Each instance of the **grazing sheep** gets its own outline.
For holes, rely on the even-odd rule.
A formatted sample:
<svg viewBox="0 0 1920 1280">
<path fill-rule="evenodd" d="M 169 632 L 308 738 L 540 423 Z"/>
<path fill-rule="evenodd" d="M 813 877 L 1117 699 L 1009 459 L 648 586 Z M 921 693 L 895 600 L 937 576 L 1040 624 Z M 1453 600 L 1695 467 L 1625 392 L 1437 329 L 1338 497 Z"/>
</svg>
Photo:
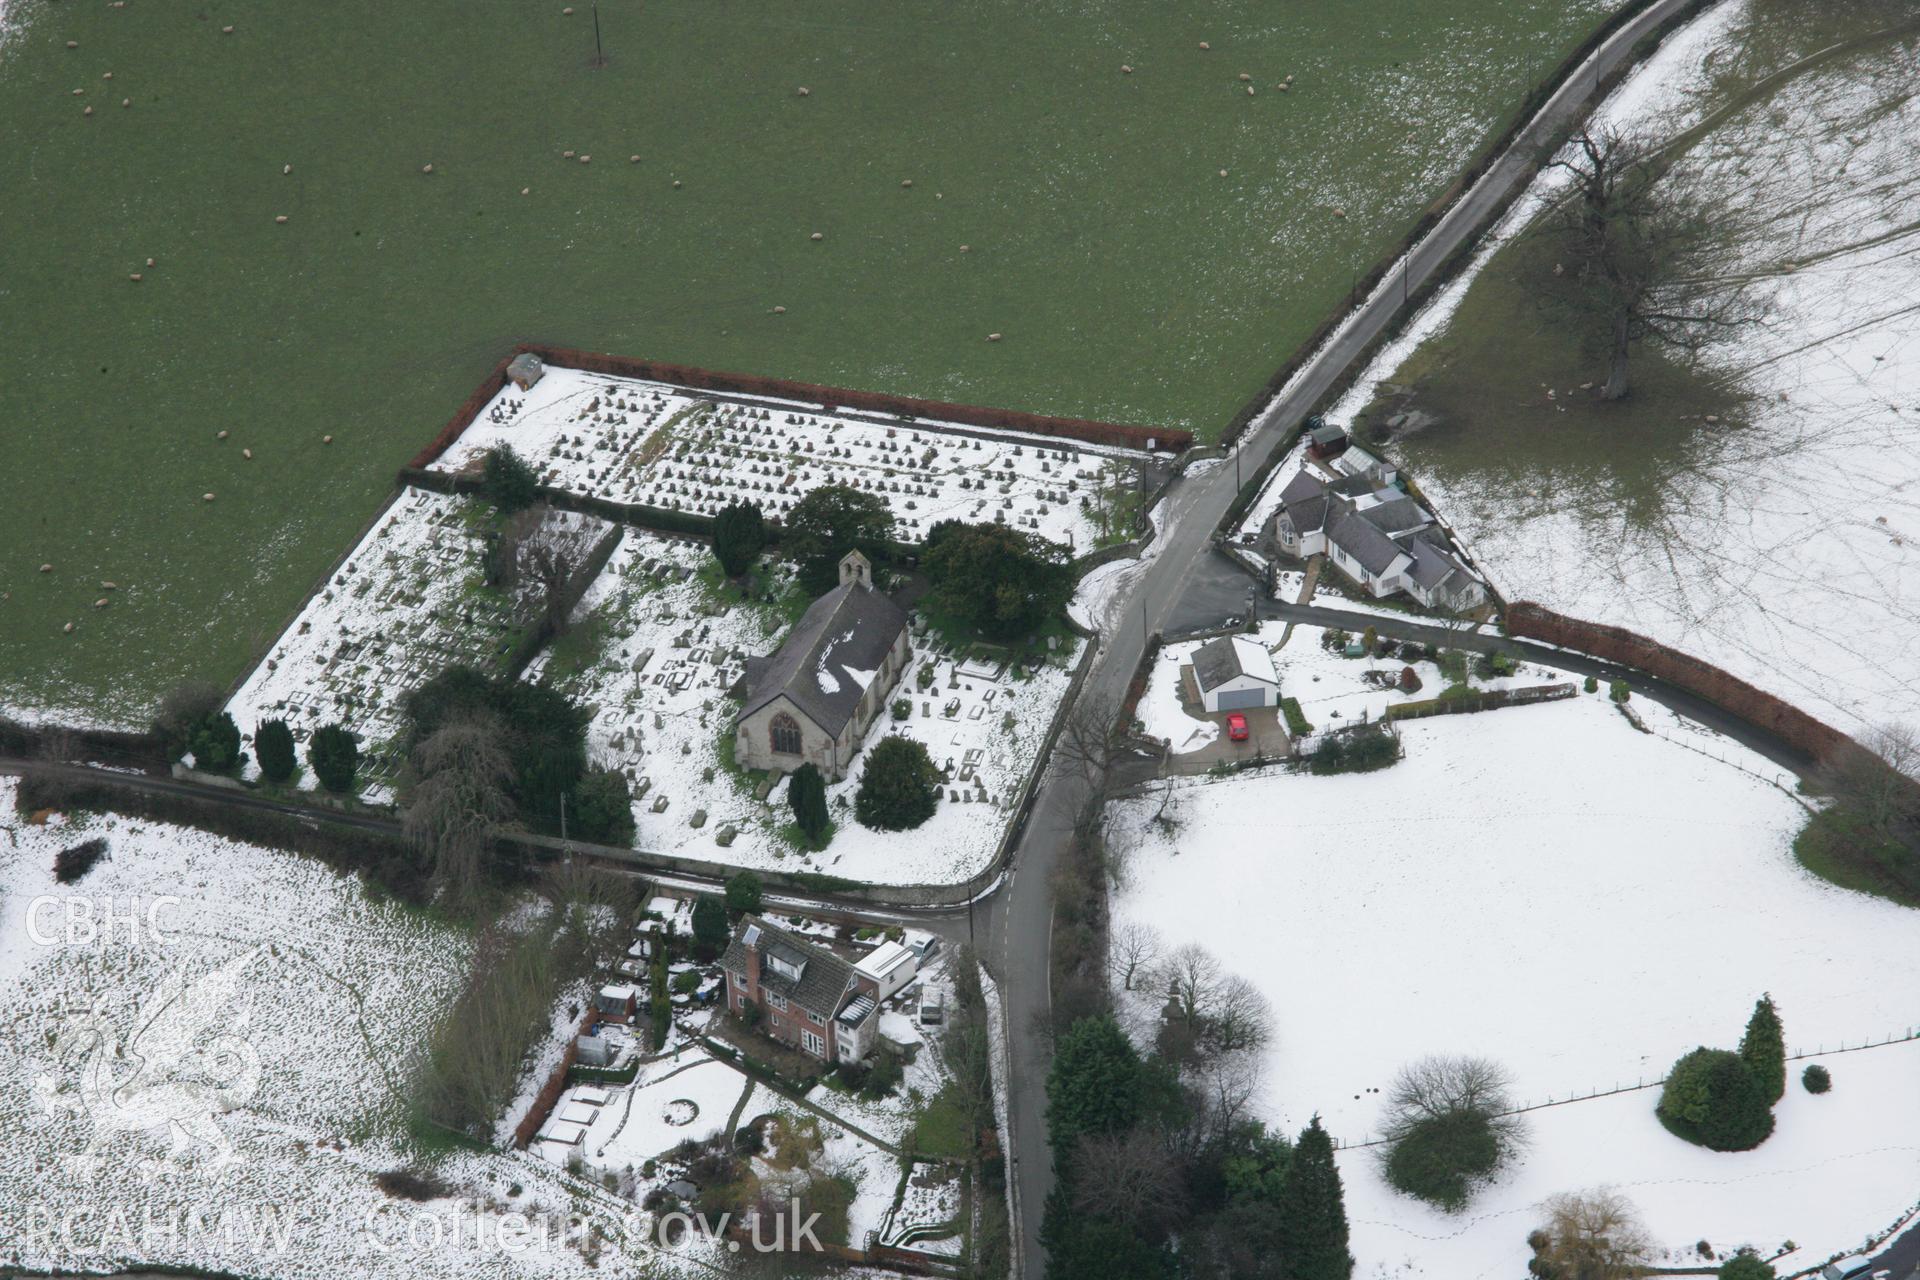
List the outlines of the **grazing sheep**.
<svg viewBox="0 0 1920 1280">
<path fill-rule="evenodd" d="M 1122 74 L 1132 74 L 1134 69 L 1131 65 L 1126 64 L 1122 64 L 1120 70 Z"/>
<path fill-rule="evenodd" d="M 1208 51 L 1211 47 L 1209 42 L 1203 40 L 1199 42 L 1199 49 L 1203 51 Z"/>
<path fill-rule="evenodd" d="M 103 597 L 98 599 L 94 602 L 94 607 L 97 609 L 103 608 L 107 606 L 108 602 L 107 598 Z"/>
<path fill-rule="evenodd" d="M 227 439 L 230 431 L 223 429 L 217 432 L 216 439 L 223 441 Z"/>
<path fill-rule="evenodd" d="M 422 166 L 421 172 L 424 174 L 432 174 L 434 167 L 432 163 L 428 163 Z"/>
<path fill-rule="evenodd" d="M 1225 179 L 1228 175 L 1228 169 L 1223 168 L 1218 171 L 1218 176 Z"/>
<path fill-rule="evenodd" d="M 630 163 L 639 163 L 641 159 L 641 155 L 635 154 L 630 156 Z"/>
<path fill-rule="evenodd" d="M 155 267 L 157 264 L 155 259 L 149 256 L 145 261 L 146 267 L 151 268 Z"/>
<path fill-rule="evenodd" d="M 54 566 L 50 563 L 44 563 L 39 567 L 39 572 L 44 574 L 52 572 Z"/>
<path fill-rule="evenodd" d="M 71 634 L 75 629 L 74 623 L 68 621 L 63 628 L 64 633 Z"/>
<path fill-rule="evenodd" d="M 132 282 L 139 283 L 143 279 L 142 274 L 137 272 L 129 274 L 129 280 Z"/>
<path fill-rule="evenodd" d="M 292 165 L 289 163 L 283 165 L 283 175 L 290 175 L 292 171 Z"/>
<path fill-rule="evenodd" d="M 68 40 L 65 46 L 69 49 L 77 49 L 79 46 L 77 41 L 73 40 Z"/>
<path fill-rule="evenodd" d="M 904 179 L 901 183 L 902 188 L 911 188 L 914 182 L 910 179 Z"/>
<path fill-rule="evenodd" d="M 817 242 L 823 240 L 824 236 L 822 232 L 816 231 L 811 234 L 810 239 Z"/>
<path fill-rule="evenodd" d="M 530 194 L 530 187 L 523 187 L 520 191 L 520 195 L 525 196 Z"/>
<path fill-rule="evenodd" d="M 801 97 L 805 97 L 809 96 L 810 90 L 805 86 L 800 86 L 797 90 L 797 96 Z"/>
<path fill-rule="evenodd" d="M 776 305 L 773 309 L 773 314 L 784 314 L 786 309 L 783 305 Z"/>
<path fill-rule="evenodd" d="M 243 459 L 250 460 L 254 457 L 250 448 L 242 448 Z"/>
<path fill-rule="evenodd" d="M 1249 73 L 1245 72 L 1241 72 L 1238 76 L 1239 81 L 1243 82 L 1243 83 L 1251 81 L 1251 77 Z"/>
<path fill-rule="evenodd" d="M 93 114 L 93 110 L 92 106 L 88 106 L 83 109 L 83 116 L 89 117 Z"/>
<path fill-rule="evenodd" d="M 999 342 L 1002 338 L 1002 334 L 998 332 L 988 334 L 986 339 L 990 342 Z"/>
<path fill-rule="evenodd" d="M 331 434 L 324 435 L 322 441 L 323 445 L 332 445 L 334 438 Z"/>
<path fill-rule="evenodd" d="M 204 502 L 210 503 L 214 501 L 216 495 L 212 492 L 207 492 L 202 495 Z"/>
<path fill-rule="evenodd" d="M 232 34 L 236 28 L 230 24 L 222 28 L 222 34 Z"/>
<path fill-rule="evenodd" d="M 131 106 L 131 99 L 128 98 L 123 99 L 121 104 L 123 108 L 127 108 Z"/>
<path fill-rule="evenodd" d="M 281 214 L 283 215 L 277 215 L 275 219 L 276 224 L 284 224 L 288 223 L 289 219 L 287 215 Z"/>
</svg>

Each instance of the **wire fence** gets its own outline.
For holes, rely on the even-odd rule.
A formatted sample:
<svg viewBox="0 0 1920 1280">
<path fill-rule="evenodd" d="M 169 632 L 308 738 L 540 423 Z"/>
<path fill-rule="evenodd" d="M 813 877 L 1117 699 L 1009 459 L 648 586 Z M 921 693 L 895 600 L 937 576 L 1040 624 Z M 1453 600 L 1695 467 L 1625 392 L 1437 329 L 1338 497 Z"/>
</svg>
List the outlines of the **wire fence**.
<svg viewBox="0 0 1920 1280">
<path fill-rule="evenodd" d="M 1527 1103 L 1496 1114 L 1502 1116 L 1511 1116 L 1608 1097 L 1662 1087 L 1667 1080 L 1663 1077 L 1653 1079 L 1639 1078 L 1632 1084 L 1617 1082 L 1610 1087 L 1601 1087 L 1560 1097 L 1548 1096 L 1546 1100 Z M 1863 1038 L 1858 1044 L 1843 1040 L 1834 1046 L 1820 1045 L 1815 1048 L 1798 1048 L 1788 1054 L 1785 1061 L 1794 1062 L 1844 1053 L 1850 1053 L 1920 1040 L 1920 1025 L 1911 1027 L 1876 1038 Z M 1359 1140 L 1333 1139 L 1336 1149 L 1359 1149 L 1386 1145 L 1391 1139 L 1368 1132 Z"/>
</svg>

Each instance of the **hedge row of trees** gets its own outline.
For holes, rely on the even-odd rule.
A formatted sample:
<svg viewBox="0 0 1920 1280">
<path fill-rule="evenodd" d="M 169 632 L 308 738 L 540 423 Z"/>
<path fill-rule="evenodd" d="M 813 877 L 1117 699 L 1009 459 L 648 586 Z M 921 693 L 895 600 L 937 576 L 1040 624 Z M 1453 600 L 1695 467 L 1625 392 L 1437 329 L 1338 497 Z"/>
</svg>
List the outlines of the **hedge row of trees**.
<svg viewBox="0 0 1920 1280">
<path fill-rule="evenodd" d="M 248 763 L 239 726 L 222 707 L 224 695 L 217 687 L 200 681 L 179 685 L 164 698 L 153 720 L 152 730 L 170 760 L 190 755 L 197 770 L 222 775 L 237 775 Z M 317 781 L 329 792 L 348 795 L 354 790 L 359 764 L 358 739 L 342 725 L 330 724 L 319 727 L 309 739 L 306 757 Z M 255 731 L 255 751 L 263 780 L 276 785 L 290 782 L 298 772 L 296 746 L 291 730 L 282 720 L 263 721 Z"/>
</svg>

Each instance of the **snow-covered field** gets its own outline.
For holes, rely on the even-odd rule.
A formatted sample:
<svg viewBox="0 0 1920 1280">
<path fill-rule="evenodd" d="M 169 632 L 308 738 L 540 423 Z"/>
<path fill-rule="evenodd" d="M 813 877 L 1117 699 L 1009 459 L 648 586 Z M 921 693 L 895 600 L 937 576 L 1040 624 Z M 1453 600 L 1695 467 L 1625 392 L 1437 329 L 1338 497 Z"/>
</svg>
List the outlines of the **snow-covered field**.
<svg viewBox="0 0 1920 1280">
<path fill-rule="evenodd" d="M 511 385 L 500 391 L 434 466 L 455 472 L 476 465 L 486 450 L 506 443 L 539 468 L 546 483 L 564 490 L 708 516 L 733 501 L 752 501 L 777 520 L 810 490 L 828 484 L 847 485 L 883 496 L 900 522 L 903 538 L 915 541 L 938 520 L 1003 521 L 1084 552 L 1095 546 L 1099 531 L 1096 494 L 1135 453 L 1043 437 L 848 412 L 824 413 L 818 407 L 764 397 L 721 396 L 666 384 L 549 366 L 546 375 L 526 392 Z"/>
<path fill-rule="evenodd" d="M 704 545 L 631 530 L 577 607 L 578 626 L 599 612 L 608 640 L 594 662 L 559 683 L 595 709 L 588 742 L 596 761 L 627 773 L 635 790 L 636 848 L 752 867 L 800 866 L 878 883 L 956 882 L 987 865 L 1070 676 L 1079 649 L 1064 650 L 1025 677 L 950 650 L 932 634 L 915 627 L 914 654 L 894 694 L 913 702 L 909 719 L 896 721 L 884 710 L 869 731 L 866 749 L 891 732 L 923 740 L 937 766 L 951 765 L 954 776 L 934 817 L 910 834 L 872 832 L 853 819 L 852 803 L 868 754 L 864 748 L 847 778 L 828 787 L 829 805 L 839 831 L 823 853 L 800 855 L 777 834 L 791 819 L 782 784 L 762 802 L 722 764 L 719 752 L 736 704 L 727 694 L 749 655 L 773 652 L 780 634 L 769 613 L 741 605 L 717 605 L 693 570 L 712 559 Z M 921 668 L 931 668 L 935 679 L 924 692 L 917 683 Z M 541 656 L 527 678 L 541 678 L 550 655 Z"/>
<path fill-rule="evenodd" d="M 6 906 L 0 933 L 0 1008 L 6 1009 L 0 1074 L 0 1261 L 25 1267 L 108 1269 L 127 1262 L 172 1263 L 284 1278 L 587 1275 L 582 1254 L 557 1242 L 504 1258 L 493 1231 L 510 1212 L 546 1221 L 580 1208 L 617 1228 L 618 1208 L 542 1162 L 504 1153 L 445 1154 L 435 1168 L 456 1193 L 423 1205 L 392 1199 L 375 1186 L 375 1175 L 414 1163 L 399 1096 L 429 1032 L 463 978 L 470 945 L 463 934 L 366 895 L 358 882 L 307 859 L 183 829 L 113 817 L 35 827 L 14 819 L 12 781 L 0 779 L 0 883 Z M 107 838 L 111 853 L 74 886 L 57 886 L 50 873 L 56 852 L 92 835 Z M 180 1149 L 170 1159 L 169 1120 Z"/>
<path fill-rule="evenodd" d="M 1902 908 L 1825 885 L 1797 867 L 1789 843 L 1805 815 L 1763 760 L 1656 707 L 1634 703 L 1661 735 L 1640 734 L 1599 694 L 1568 701 L 1404 724 L 1405 760 L 1381 773 L 1320 778 L 1271 772 L 1179 787 L 1170 833 L 1146 823 L 1159 799 L 1125 802 L 1114 820 L 1137 843 L 1114 914 L 1151 923 L 1169 946 L 1197 941 L 1267 993 L 1278 1015 L 1265 1073 L 1265 1117 L 1292 1130 L 1318 1112 L 1338 1139 L 1358 1143 L 1380 1126 L 1380 1095 L 1403 1064 L 1428 1052 L 1484 1055 L 1507 1067 L 1527 1104 L 1660 1078 L 1679 1054 L 1701 1043 L 1731 1047 L 1763 990 L 1779 1001 L 1791 1051 L 1898 1034 L 1920 1021 L 1920 952 L 1897 943 L 1912 927 Z M 1607 1183 L 1627 1193 L 1666 1247 L 1800 1244 L 1794 1258 L 1818 1261 L 1897 1219 L 1920 1187 L 1920 1096 L 1905 1083 L 1920 1064 L 1920 1044 L 1830 1056 L 1835 1092 L 1814 1099 L 1792 1079 L 1775 1136 L 1751 1154 L 1711 1154 L 1671 1138 L 1652 1116 L 1656 1090 L 1530 1112 L 1531 1151 L 1456 1219 L 1391 1192 L 1364 1148 L 1342 1153 L 1359 1275 L 1427 1275 L 1457 1280 L 1521 1275 L 1543 1196 Z"/>
<path fill-rule="evenodd" d="M 341 722 L 361 737 L 363 793 L 373 800 L 388 799 L 397 763 L 384 748 L 401 727 L 401 703 L 406 693 L 457 663 L 492 671 L 521 637 L 529 606 L 511 603 L 501 592 L 477 589 L 483 584 L 482 539 L 468 516 L 474 501 L 409 488 L 364 537 L 327 585 L 308 603 L 226 705 L 249 745 L 260 722 L 284 718 L 300 745 L 320 726 Z M 614 527 L 604 520 L 554 510 L 545 529 L 578 560 Z"/>
<path fill-rule="evenodd" d="M 1766 327 L 1742 331 L 1707 351 L 1710 366 L 1736 376 L 1753 399 L 1740 420 L 1702 429 L 1699 458 L 1665 480 L 1656 522 L 1624 520 L 1622 502 L 1606 492 L 1581 492 L 1547 466 L 1517 479 L 1503 466 L 1481 474 L 1421 475 L 1425 492 L 1466 538 L 1503 594 L 1642 632 L 1717 664 L 1851 733 L 1881 722 L 1920 719 L 1920 307 L 1920 238 L 1912 157 L 1920 139 L 1920 103 L 1910 92 L 1916 41 L 1909 40 L 1825 63 L 1717 127 L 1687 155 L 1730 205 L 1750 210 L 1757 225 L 1747 256 L 1772 298 Z M 1606 108 L 1604 119 L 1672 134 L 1696 121 L 1716 50 L 1739 41 L 1749 6 L 1730 0 L 1708 12 L 1659 54 Z M 1403 340 L 1386 351 L 1331 416 L 1347 422 L 1422 338 L 1443 326 L 1472 279 L 1470 270 L 1440 297 Z M 1545 178 L 1503 227 L 1503 237 L 1517 231 L 1555 184 Z"/>
</svg>

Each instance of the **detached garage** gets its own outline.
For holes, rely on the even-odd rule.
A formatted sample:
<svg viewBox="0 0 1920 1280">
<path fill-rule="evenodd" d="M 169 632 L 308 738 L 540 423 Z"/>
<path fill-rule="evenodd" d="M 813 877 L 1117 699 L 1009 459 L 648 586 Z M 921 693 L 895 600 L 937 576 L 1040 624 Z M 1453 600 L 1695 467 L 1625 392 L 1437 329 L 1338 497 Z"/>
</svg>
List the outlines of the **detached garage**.
<svg viewBox="0 0 1920 1280">
<path fill-rule="evenodd" d="M 1277 706 L 1280 693 L 1279 679 L 1270 653 L 1260 644 L 1239 636 L 1217 638 L 1195 651 L 1192 666 L 1195 684 L 1204 711 L 1211 713 Z"/>
</svg>

